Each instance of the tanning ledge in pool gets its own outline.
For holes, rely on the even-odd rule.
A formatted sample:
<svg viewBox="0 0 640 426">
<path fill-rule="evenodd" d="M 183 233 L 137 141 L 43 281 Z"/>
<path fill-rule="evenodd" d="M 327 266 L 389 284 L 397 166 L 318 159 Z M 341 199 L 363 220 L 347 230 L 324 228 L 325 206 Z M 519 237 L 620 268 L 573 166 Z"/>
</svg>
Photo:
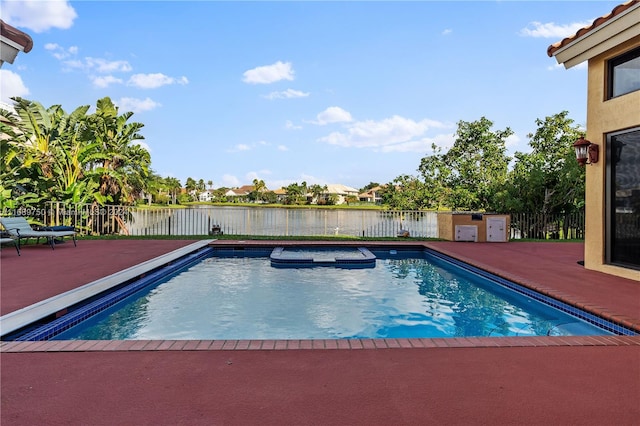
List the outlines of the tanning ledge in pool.
<svg viewBox="0 0 640 426">
<path fill-rule="evenodd" d="M 302 268 L 327 266 L 332 267 L 355 269 L 356 268 L 371 268 L 375 267 L 376 257 L 371 251 L 364 247 L 358 247 L 356 252 L 347 252 L 332 257 L 322 256 L 314 256 L 310 253 L 306 253 L 303 251 L 292 253 L 290 252 L 285 254 L 285 247 L 275 247 L 270 255 L 271 266 L 279 268 Z"/>
</svg>

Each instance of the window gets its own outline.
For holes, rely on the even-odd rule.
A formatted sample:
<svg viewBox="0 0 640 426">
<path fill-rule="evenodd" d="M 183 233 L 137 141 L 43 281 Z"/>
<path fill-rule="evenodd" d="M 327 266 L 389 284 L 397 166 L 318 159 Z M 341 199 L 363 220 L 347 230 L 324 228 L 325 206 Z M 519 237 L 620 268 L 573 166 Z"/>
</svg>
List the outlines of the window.
<svg viewBox="0 0 640 426">
<path fill-rule="evenodd" d="M 608 163 L 607 168 L 607 194 L 606 211 L 607 219 L 606 255 L 608 263 L 640 270 L 640 127 L 626 131 L 613 133 L 607 136 Z"/>
<path fill-rule="evenodd" d="M 640 48 L 636 48 L 616 58 L 609 61 L 608 66 L 608 74 L 609 78 L 608 85 L 608 99 L 623 95 L 640 89 Z"/>
</svg>

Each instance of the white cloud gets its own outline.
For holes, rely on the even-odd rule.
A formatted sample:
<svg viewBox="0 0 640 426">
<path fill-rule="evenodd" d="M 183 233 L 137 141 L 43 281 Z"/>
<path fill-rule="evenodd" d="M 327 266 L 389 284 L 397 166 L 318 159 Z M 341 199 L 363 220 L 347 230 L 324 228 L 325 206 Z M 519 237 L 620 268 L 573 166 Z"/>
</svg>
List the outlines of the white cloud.
<svg viewBox="0 0 640 426">
<path fill-rule="evenodd" d="M 112 61 L 101 58 L 87 57 L 80 59 L 75 57 L 79 50 L 77 46 L 73 46 L 66 48 L 55 43 L 48 43 L 43 47 L 53 55 L 57 59 L 61 61 L 67 67 L 71 69 L 76 69 L 89 72 L 89 71 L 104 74 L 109 74 L 115 72 L 130 72 L 132 68 L 128 61 L 122 60 L 114 60 Z"/>
<path fill-rule="evenodd" d="M 161 104 L 152 100 L 152 99 L 148 97 L 144 99 L 140 99 L 127 97 L 124 97 L 119 100 L 114 102 L 118 105 L 120 110 L 127 111 L 131 111 L 135 113 L 153 110 L 161 106 Z"/>
<path fill-rule="evenodd" d="M 412 146 L 420 146 L 420 141 L 428 130 L 434 128 L 450 128 L 450 125 L 427 119 L 418 122 L 396 115 L 381 121 L 368 120 L 356 122 L 347 126 L 345 131 L 334 132 L 318 140 L 333 145 L 346 147 L 367 148 L 393 150 L 408 150 Z M 394 149 L 393 145 L 406 144 L 404 149 L 398 146 Z"/>
<path fill-rule="evenodd" d="M 127 84 L 136 87 L 146 89 L 151 89 L 160 87 L 166 85 L 179 84 L 184 85 L 188 84 L 188 79 L 185 77 L 176 78 L 167 76 L 161 73 L 152 73 L 150 74 L 135 74 L 131 76 Z"/>
<path fill-rule="evenodd" d="M 287 151 L 289 150 L 287 146 L 283 145 L 278 145 L 277 148 L 279 151 Z"/>
<path fill-rule="evenodd" d="M 443 30 L 441 34 L 446 36 L 447 35 L 451 34 L 454 31 L 451 29 L 447 29 Z"/>
<path fill-rule="evenodd" d="M 52 28 L 67 29 L 72 26 L 77 14 L 68 1 L 64 0 L 32 1 L 18 0 L 2 1 L 2 17 L 4 21 L 14 26 L 26 28 L 38 33 L 48 30 Z"/>
<path fill-rule="evenodd" d="M 227 149 L 227 152 L 236 152 L 249 151 L 260 147 L 267 146 L 267 147 L 272 145 L 268 142 L 263 140 L 260 140 L 260 141 L 249 144 L 243 144 L 245 143 L 238 144 L 234 146 L 231 148 Z"/>
<path fill-rule="evenodd" d="M 98 58 L 87 57 L 85 60 L 85 64 L 87 68 L 94 70 L 101 73 L 122 72 L 130 72 L 132 69 L 131 65 L 126 61 L 120 60 L 112 61 L 108 61 L 104 59 Z"/>
<path fill-rule="evenodd" d="M 383 146 L 380 150 L 382 152 L 417 152 L 424 155 L 432 153 L 432 145 L 434 144 L 444 150 L 447 150 L 453 146 L 455 139 L 455 135 L 453 134 L 444 134 L 438 135 L 432 138 L 427 137 L 419 140 L 413 140 L 396 144 Z"/>
<path fill-rule="evenodd" d="M 252 148 L 250 145 L 246 144 L 238 144 L 233 147 L 227 150 L 227 152 L 239 152 L 248 151 L 252 149 Z"/>
<path fill-rule="evenodd" d="M 62 61 L 72 56 L 77 55 L 78 51 L 78 46 L 72 46 L 66 49 L 62 46 L 55 43 L 47 43 L 44 45 L 44 49 L 51 52 L 52 56 L 57 59 Z"/>
<path fill-rule="evenodd" d="M 325 125 L 330 123 L 349 122 L 353 121 L 351 114 L 347 111 L 339 107 L 334 106 L 328 108 L 317 115 L 317 120 L 313 123 L 320 125 Z"/>
<path fill-rule="evenodd" d="M 223 183 L 222 186 L 227 187 L 239 187 L 241 184 L 239 179 L 235 176 L 228 174 L 224 174 L 222 178 Z"/>
<path fill-rule="evenodd" d="M 100 88 L 106 88 L 112 84 L 122 84 L 123 80 L 110 75 L 106 76 L 98 76 L 90 77 L 94 86 Z"/>
<path fill-rule="evenodd" d="M 285 129 L 290 130 L 297 130 L 302 129 L 302 126 L 300 126 L 294 125 L 292 121 L 288 120 L 285 123 Z"/>
<path fill-rule="evenodd" d="M 507 137 L 505 141 L 505 146 L 508 148 L 516 146 L 520 143 L 521 139 L 520 138 L 517 134 L 513 134 L 513 135 Z"/>
<path fill-rule="evenodd" d="M 243 82 L 251 84 L 268 84 L 283 80 L 294 80 L 294 73 L 290 62 L 284 63 L 279 61 L 271 65 L 261 66 L 248 70 L 243 73 Z"/>
<path fill-rule="evenodd" d="M 578 30 L 591 24 L 591 22 L 579 22 L 562 25 L 556 24 L 552 22 L 548 23 L 543 23 L 534 21 L 520 31 L 520 36 L 540 38 L 556 38 L 561 39 L 575 34 Z"/>
<path fill-rule="evenodd" d="M 30 94 L 30 92 L 23 82 L 20 76 L 8 70 L 0 70 L 0 101 L 12 104 L 11 97 L 25 97 Z"/>
<path fill-rule="evenodd" d="M 263 180 L 264 180 L 263 176 L 267 175 L 271 175 L 272 173 L 271 171 L 267 169 L 262 169 L 264 170 L 255 171 L 251 171 L 245 174 L 245 182 L 248 182 L 252 184 L 254 179 Z"/>
<path fill-rule="evenodd" d="M 270 99 L 287 99 L 292 98 L 309 97 L 310 93 L 296 90 L 292 89 L 286 89 L 288 90 L 277 92 L 272 92 L 264 96 L 265 98 Z"/>
</svg>

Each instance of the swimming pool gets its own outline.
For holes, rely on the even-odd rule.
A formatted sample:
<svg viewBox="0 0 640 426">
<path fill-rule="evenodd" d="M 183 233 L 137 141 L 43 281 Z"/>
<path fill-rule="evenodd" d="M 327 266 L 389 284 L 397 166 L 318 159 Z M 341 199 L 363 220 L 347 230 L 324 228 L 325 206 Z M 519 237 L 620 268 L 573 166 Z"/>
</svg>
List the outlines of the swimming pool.
<svg viewBox="0 0 640 426">
<path fill-rule="evenodd" d="M 508 288 L 514 284 L 458 265 L 451 259 L 428 250 L 372 250 L 377 257 L 375 268 L 348 270 L 329 268 L 280 269 L 271 267 L 268 256 L 272 249 L 209 249 L 170 272 L 150 274 L 135 284 L 139 289 L 119 288 L 130 293 L 119 299 L 111 294 L 44 326 L 20 336 L 17 340 L 68 339 L 139 339 L 319 339 L 421 337 L 569 335 L 608 334 L 615 330 L 603 320 L 587 314 L 577 319 L 572 309 L 557 301 L 556 309 L 545 304 L 530 290 Z"/>
</svg>

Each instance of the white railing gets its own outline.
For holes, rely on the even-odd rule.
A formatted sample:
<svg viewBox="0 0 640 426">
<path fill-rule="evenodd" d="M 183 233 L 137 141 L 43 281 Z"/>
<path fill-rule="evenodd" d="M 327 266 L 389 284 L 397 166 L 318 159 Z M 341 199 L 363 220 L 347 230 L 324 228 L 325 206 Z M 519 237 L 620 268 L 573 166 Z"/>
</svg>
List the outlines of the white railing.
<svg viewBox="0 0 640 426">
<path fill-rule="evenodd" d="M 99 235 L 110 234 L 152 236 L 208 235 L 219 233 L 235 235 L 277 236 L 325 236 L 332 235 L 362 237 L 396 237 L 400 230 L 407 230 L 411 237 L 434 238 L 438 237 L 437 213 L 425 211 L 397 211 L 338 209 L 262 207 L 198 206 L 188 208 L 145 208 L 121 206 L 66 205 L 52 201 L 37 219 L 48 225 L 73 225 L 86 234 Z"/>
<path fill-rule="evenodd" d="M 91 235 L 176 236 L 223 234 L 245 236 L 345 236 L 378 238 L 383 237 L 397 237 L 401 230 L 406 230 L 412 238 L 438 238 L 438 213 L 430 211 L 395 211 L 377 210 L 265 207 L 213 206 L 203 205 L 186 208 L 146 208 L 122 206 L 70 205 L 52 201 L 42 209 L 27 208 L 3 213 L 30 217 L 45 225 L 70 225 L 79 229 L 81 233 Z M 537 213 L 511 214 L 509 239 L 534 238 L 559 239 L 582 239 L 584 235 L 584 211 L 567 215 L 545 215 Z M 626 236 L 631 232 L 628 228 L 638 229 L 638 215 L 625 215 L 624 220 L 620 218 L 617 233 L 624 232 Z"/>
</svg>

